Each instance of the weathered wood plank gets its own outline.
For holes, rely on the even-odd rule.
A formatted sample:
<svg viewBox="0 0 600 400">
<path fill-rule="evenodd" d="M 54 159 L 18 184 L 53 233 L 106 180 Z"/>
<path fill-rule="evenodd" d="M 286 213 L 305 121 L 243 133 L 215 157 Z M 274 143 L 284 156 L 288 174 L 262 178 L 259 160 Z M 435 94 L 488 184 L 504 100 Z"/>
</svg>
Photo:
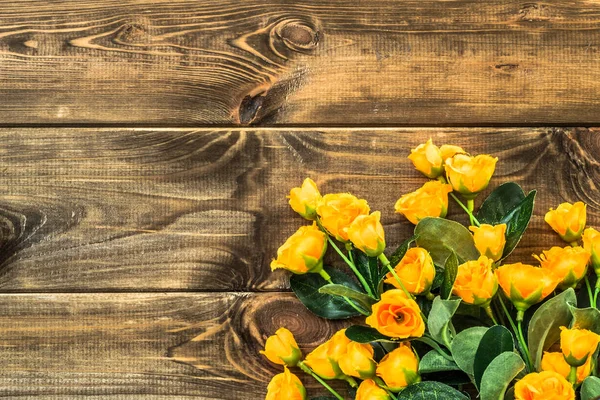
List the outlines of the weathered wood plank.
<svg viewBox="0 0 600 400">
<path fill-rule="evenodd" d="M 349 191 L 368 199 L 373 210 L 381 210 L 390 248 L 411 235 L 413 226 L 392 210 L 396 199 L 426 182 L 406 157 L 411 148 L 431 137 L 438 143 L 459 144 L 474 153 L 490 153 L 500 158 L 492 186 L 514 179 L 527 190 L 539 189 L 534 221 L 511 260 L 529 260 L 532 253 L 561 242 L 544 224 L 543 213 L 563 201 L 587 201 L 590 225 L 600 226 L 600 200 L 596 194 L 600 179 L 600 135 L 594 129 L 328 129 L 196 130 L 174 129 L 0 129 L 0 266 L 0 291 L 54 291 L 271 290 L 287 289 L 287 277 L 284 272 L 270 273 L 269 263 L 281 243 L 304 221 L 288 208 L 285 195 L 308 175 L 317 181 L 323 192 Z M 461 210 L 451 203 L 450 216 L 466 222 Z"/>
<path fill-rule="evenodd" d="M 282 324 L 293 331 L 302 349 L 312 349 L 343 326 L 343 322 L 330 323 L 313 316 L 290 293 L 258 294 L 209 293 L 205 294 L 52 294 L 4 295 L 0 296 L 0 377 L 0 398 L 71 399 L 89 398 L 114 399 L 180 399 L 185 398 L 225 400 L 264 398 L 267 383 L 280 369 L 258 354 L 266 338 Z M 313 393 L 319 393 L 318 387 L 308 378 L 302 377 Z"/>
<path fill-rule="evenodd" d="M 240 1 L 184 0 L 57 0 L 50 3 L 40 0 L 0 1 L 0 124 L 90 123 L 195 125 L 202 124 L 368 124 L 466 125 L 489 124 L 600 124 L 600 67 L 599 50 L 600 6 L 599 2 L 550 0 L 542 2 L 458 0 L 373 0 L 368 2 L 259 0 Z"/>
</svg>

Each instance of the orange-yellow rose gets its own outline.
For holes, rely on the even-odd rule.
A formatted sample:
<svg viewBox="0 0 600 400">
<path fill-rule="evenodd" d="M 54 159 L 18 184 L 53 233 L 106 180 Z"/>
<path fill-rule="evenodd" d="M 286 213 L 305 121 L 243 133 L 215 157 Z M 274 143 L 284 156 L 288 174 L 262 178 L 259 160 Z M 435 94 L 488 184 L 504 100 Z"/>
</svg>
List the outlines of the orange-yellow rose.
<svg viewBox="0 0 600 400">
<path fill-rule="evenodd" d="M 445 169 L 448 180 L 454 190 L 460 192 L 466 199 L 473 199 L 480 192 L 486 189 L 495 170 L 495 166 L 498 159 L 487 155 L 478 155 L 474 157 L 463 154 L 457 154 L 445 161 Z"/>
<path fill-rule="evenodd" d="M 348 230 L 348 237 L 355 247 L 367 254 L 368 256 L 373 257 L 379 256 L 385 250 L 385 236 L 383 227 L 380 221 L 381 214 L 378 210 L 368 215 L 360 215 L 354 219 Z"/>
<path fill-rule="evenodd" d="M 310 367 L 316 374 L 325 379 L 343 379 L 347 376 L 342 371 L 339 365 L 340 357 L 346 353 L 347 347 L 351 342 L 345 335 L 345 329 L 343 329 L 334 334 L 329 340 L 319 346 L 305 357 L 304 364 Z"/>
<path fill-rule="evenodd" d="M 553 371 L 558 373 L 567 380 L 570 373 L 570 365 L 566 362 L 562 353 L 558 352 L 544 352 L 541 362 L 541 369 L 544 371 Z M 584 365 L 578 367 L 576 372 L 577 376 L 577 382 L 581 383 L 586 377 L 590 375 L 591 369 L 591 362 L 592 358 L 588 357 Z"/>
<path fill-rule="evenodd" d="M 277 250 L 277 258 L 271 262 L 271 269 L 274 270 L 279 268 L 288 270 L 297 274 L 302 274 L 310 272 L 317 273 L 321 271 L 323 267 L 323 259 L 327 246 L 327 237 L 313 222 L 313 225 L 300 227 L 297 232 L 287 239 L 285 243 Z"/>
<path fill-rule="evenodd" d="M 359 387 L 357 391 L 355 400 L 390 400 L 390 397 L 385 390 L 381 388 L 371 379 L 367 379 L 362 382 Z"/>
<path fill-rule="evenodd" d="M 370 344 L 363 344 L 355 342 L 351 342 L 347 345 L 346 352 L 339 359 L 338 363 L 343 373 L 350 376 L 362 379 L 372 378 L 375 374 L 376 364 L 373 358 L 374 350 Z"/>
<path fill-rule="evenodd" d="M 393 392 L 398 392 L 409 385 L 420 381 L 420 377 L 418 373 L 419 360 L 416 354 L 414 353 L 409 344 L 403 343 L 394 350 L 383 357 L 378 366 L 376 372 L 379 377 L 383 379 L 387 387 Z"/>
<path fill-rule="evenodd" d="M 562 239 L 569 243 L 571 243 L 580 239 L 586 223 L 586 205 L 582 202 L 577 202 L 573 204 L 568 203 L 561 203 L 556 210 L 550 209 L 545 215 L 545 221 L 550 225 L 552 229 L 560 235 Z"/>
<path fill-rule="evenodd" d="M 492 269 L 493 260 L 481 255 L 478 260 L 473 260 L 459 265 L 453 288 L 452 293 L 460 297 L 466 303 L 481 306 L 488 304 L 497 292 L 498 286 L 497 279 Z"/>
<path fill-rule="evenodd" d="M 282 365 L 295 366 L 299 362 L 302 357 L 302 354 L 292 333 L 287 329 L 282 327 L 277 330 L 275 334 L 267 339 L 265 345 L 265 350 L 259 352 L 266 356 L 271 362 Z"/>
<path fill-rule="evenodd" d="M 395 211 L 400 214 L 404 215 L 410 222 L 416 225 L 420 220 L 426 217 L 444 217 L 447 215 L 448 203 L 448 193 L 452 192 L 452 188 L 449 184 L 444 184 L 436 180 L 428 182 L 414 192 L 406 194 L 400 197 L 395 204 Z"/>
<path fill-rule="evenodd" d="M 379 302 L 375 303 L 372 307 L 372 314 L 366 318 L 366 323 L 377 330 L 382 334 L 394 338 L 398 338 L 402 339 L 410 337 L 421 337 L 424 333 L 425 329 L 425 325 L 420 312 L 420 308 L 414 300 L 407 297 L 403 290 L 397 289 L 392 289 L 383 293 Z"/>
<path fill-rule="evenodd" d="M 397 275 L 407 291 L 415 295 L 423 293 L 429 289 L 435 277 L 435 267 L 432 258 L 425 248 L 415 247 L 409 249 L 399 263 L 394 268 Z M 385 282 L 394 286 L 399 289 L 401 289 L 400 285 L 392 274 L 388 272 Z"/>
<path fill-rule="evenodd" d="M 565 327 L 561 327 L 560 340 L 561 350 L 567 363 L 572 366 L 578 367 L 584 364 L 589 356 L 595 352 L 599 342 L 600 342 L 600 336 L 586 329 L 568 329 Z"/>
<path fill-rule="evenodd" d="M 505 224 L 492 225 L 486 224 L 482 224 L 479 227 L 473 226 L 468 227 L 473 233 L 473 235 L 475 246 L 482 256 L 483 255 L 495 261 L 499 261 L 502 257 L 506 241 L 506 233 L 507 225 Z"/>
<path fill-rule="evenodd" d="M 515 390 L 514 392 L 515 400 L 575 400 L 575 393 L 571 384 L 562 376 L 558 373 L 553 371 L 543 371 L 539 373 L 531 373 L 525 376 L 515 384 Z"/>
<path fill-rule="evenodd" d="M 338 240 L 346 242 L 349 240 L 348 235 L 348 230 L 353 221 L 360 215 L 368 215 L 370 211 L 367 201 L 363 199 L 359 199 L 351 194 L 345 193 L 328 194 L 323 197 L 317 208 L 317 213 L 324 228 Z"/>
<path fill-rule="evenodd" d="M 466 153 L 461 147 L 452 145 L 442 145 L 440 148 L 441 154 L 444 161 L 452 157 L 457 154 L 466 154 Z"/>
<path fill-rule="evenodd" d="M 587 271 L 587 265 L 591 254 L 583 248 L 579 247 L 567 247 L 563 248 L 557 247 L 553 247 L 549 250 L 543 251 L 543 254 L 534 256 L 540 263 L 542 268 L 551 272 L 555 277 L 558 282 L 558 287 L 564 289 L 571 287 L 575 287 L 580 280 L 584 277 Z"/>
<path fill-rule="evenodd" d="M 291 208 L 303 217 L 309 220 L 315 220 L 317 215 L 316 208 L 318 203 L 321 199 L 321 195 L 315 182 L 309 178 L 306 178 L 301 187 L 292 188 L 288 197 Z"/>
<path fill-rule="evenodd" d="M 544 269 L 520 263 L 514 264 L 507 264 L 500 267 L 495 271 L 499 284 L 503 291 L 506 295 L 520 312 L 527 310 L 530 306 L 539 302 L 548 296 L 556 287 L 557 281 L 551 273 Z"/>
<path fill-rule="evenodd" d="M 590 253 L 591 257 L 592 265 L 595 271 L 596 275 L 600 276 L 600 232 L 593 228 L 586 228 L 583 234 L 583 239 L 584 249 Z"/>
<path fill-rule="evenodd" d="M 306 400 L 306 392 L 302 383 L 298 377 L 290 372 L 285 366 L 284 368 L 284 372 L 273 377 L 267 388 L 267 394 L 265 400 Z"/>
<path fill-rule="evenodd" d="M 411 150 L 411 153 L 408 157 L 412 162 L 416 169 L 428 177 L 434 179 L 440 176 L 443 170 L 443 162 L 441 150 L 429 139 L 425 144 L 422 144 Z"/>
</svg>

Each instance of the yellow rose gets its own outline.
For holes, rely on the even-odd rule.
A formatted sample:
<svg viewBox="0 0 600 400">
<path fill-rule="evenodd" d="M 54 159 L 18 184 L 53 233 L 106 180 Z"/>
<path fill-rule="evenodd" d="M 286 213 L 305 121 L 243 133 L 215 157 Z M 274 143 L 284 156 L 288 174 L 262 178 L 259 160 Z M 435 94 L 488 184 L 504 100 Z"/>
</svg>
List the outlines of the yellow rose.
<svg viewBox="0 0 600 400">
<path fill-rule="evenodd" d="M 371 379 L 367 379 L 362 382 L 359 387 L 357 391 L 355 400 L 389 400 L 391 399 L 385 390 L 381 388 Z"/>
<path fill-rule="evenodd" d="M 567 380 L 570 373 L 570 365 L 566 362 L 562 353 L 558 352 L 544 352 L 541 362 L 541 369 L 544 371 L 553 371 L 558 373 Z M 588 357 L 584 365 L 577 368 L 577 382 L 581 383 L 586 377 L 590 375 L 592 358 Z"/>
<path fill-rule="evenodd" d="M 271 362 L 282 365 L 295 366 L 299 362 L 302 357 L 302 354 L 292 333 L 287 329 L 282 327 L 278 329 L 274 335 L 268 338 L 265 344 L 265 350 L 259 352 L 266 356 Z"/>
<path fill-rule="evenodd" d="M 360 215 L 356 217 L 348 229 L 348 237 L 355 247 L 367 254 L 368 256 L 373 257 L 379 256 L 384 250 L 386 245 L 385 240 L 384 230 L 380 220 L 381 214 L 378 210 L 369 215 Z"/>
<path fill-rule="evenodd" d="M 440 176 L 443 170 L 442 165 L 443 163 L 442 154 L 439 148 L 433 144 L 431 138 L 424 144 L 422 144 L 411 150 L 411 153 L 408 157 L 412 162 L 416 169 L 428 177 L 434 179 Z"/>
<path fill-rule="evenodd" d="M 498 158 L 494 158 L 488 155 L 478 155 L 474 157 L 463 154 L 457 154 L 445 161 L 445 169 L 448 180 L 454 190 L 460 192 L 466 199 L 473 199 L 480 192 L 486 189 L 495 170 L 495 166 Z"/>
<path fill-rule="evenodd" d="M 362 379 L 372 378 L 375 374 L 376 364 L 373 358 L 374 351 L 371 345 L 354 342 L 350 342 L 347 346 L 346 353 L 341 356 L 338 363 L 341 370 L 346 375 Z"/>
<path fill-rule="evenodd" d="M 595 333 L 585 329 L 568 329 L 565 327 L 561 327 L 560 340 L 561 350 L 567 363 L 572 366 L 578 367 L 584 364 L 589 356 L 595 352 L 599 342 L 600 342 L 600 336 Z"/>
<path fill-rule="evenodd" d="M 306 400 L 306 392 L 302 383 L 298 377 L 290 372 L 285 366 L 284 368 L 284 372 L 274 376 L 268 385 L 267 390 L 267 394 L 265 400 Z"/>
<path fill-rule="evenodd" d="M 311 226 L 304 226 L 299 228 L 297 232 L 287 239 L 285 243 L 277 250 L 277 259 L 271 262 L 271 269 L 274 270 L 279 268 L 288 270 L 297 274 L 302 274 L 310 272 L 317 273 L 321 271 L 323 267 L 323 259 L 327 246 L 327 236 L 314 224 Z"/>
<path fill-rule="evenodd" d="M 363 199 L 359 199 L 352 195 L 347 193 L 342 193 L 338 194 L 328 194 L 323 197 L 317 208 L 317 213 L 324 228 L 339 241 L 348 242 L 348 230 L 353 221 L 360 215 L 368 215 L 370 211 L 367 201 Z"/>
<path fill-rule="evenodd" d="M 497 279 L 492 269 L 493 260 L 481 255 L 478 260 L 469 261 L 459 265 L 453 288 L 452 293 L 460 297 L 466 303 L 481 306 L 488 304 L 497 292 L 498 286 Z"/>
<path fill-rule="evenodd" d="M 376 372 L 379 377 L 383 379 L 386 385 L 393 392 L 398 392 L 409 385 L 420 381 L 420 377 L 418 373 L 419 359 L 408 344 L 402 343 L 399 347 L 394 350 L 383 357 L 378 366 Z"/>
<path fill-rule="evenodd" d="M 376 329 L 382 334 L 394 338 L 398 338 L 402 339 L 410 337 L 421 337 L 424 333 L 425 329 L 425 325 L 420 313 L 420 308 L 414 300 L 408 298 L 402 289 L 392 289 L 383 293 L 379 302 L 375 303 L 372 307 L 372 314 L 366 318 L 366 323 L 370 326 Z"/>
<path fill-rule="evenodd" d="M 423 293 L 429 289 L 435 277 L 435 267 L 432 259 L 429 253 L 424 248 L 416 247 L 408 250 L 400 262 L 393 268 L 404 286 L 410 293 L 415 295 Z M 401 290 L 400 285 L 392 274 L 388 272 L 385 282 L 390 284 Z"/>
<path fill-rule="evenodd" d="M 587 267 L 590 257 L 590 253 L 583 248 L 579 247 L 567 247 L 563 248 L 557 247 L 553 247 L 549 250 L 545 251 L 540 256 L 533 255 L 540 263 L 542 268 L 551 272 L 555 277 L 558 282 L 558 286 L 561 290 L 570 287 L 575 287 L 580 280 L 584 277 L 587 271 Z"/>
<path fill-rule="evenodd" d="M 573 204 L 567 203 L 560 204 L 556 210 L 550 209 L 545 215 L 545 221 L 550 225 L 553 230 L 559 234 L 564 241 L 571 243 L 580 239 L 586 223 L 586 205 L 582 202 L 577 202 Z"/>
<path fill-rule="evenodd" d="M 592 265 L 595 271 L 596 275 L 600 276 L 600 232 L 592 228 L 589 228 L 584 231 L 583 235 L 583 239 L 584 249 L 590 253 L 591 253 L 591 257 Z"/>
<path fill-rule="evenodd" d="M 400 197 L 395 204 L 395 211 L 400 214 L 404 215 L 410 222 L 416 225 L 420 220 L 426 217 L 446 217 L 448 206 L 448 193 L 452 192 L 452 188 L 449 184 L 444 184 L 438 181 L 429 181 L 414 192 L 406 194 Z"/>
<path fill-rule="evenodd" d="M 347 376 L 341 371 L 339 364 L 340 357 L 346 353 L 347 347 L 351 341 L 345 336 L 345 329 L 343 329 L 334 334 L 331 339 L 322 344 L 306 356 L 304 364 L 310 367 L 316 374 L 325 379 L 343 379 Z"/>
<path fill-rule="evenodd" d="M 507 226 L 506 224 L 499 224 L 494 226 L 487 224 L 481 224 L 479 227 L 473 226 L 468 227 L 473 233 L 473 235 L 475 246 L 482 256 L 483 255 L 495 261 L 499 261 L 502 257 L 506 241 L 506 237 L 505 237 Z"/>
<path fill-rule="evenodd" d="M 515 384 L 515 390 L 514 392 L 515 400 L 575 400 L 575 393 L 571 384 L 562 376 L 559 373 L 551 371 L 543 371 L 539 373 L 531 373 L 525 376 Z"/>
<path fill-rule="evenodd" d="M 309 220 L 315 220 L 317 215 L 316 210 L 317 205 L 321 198 L 319 191 L 315 182 L 309 178 L 306 178 L 301 187 L 292 188 L 288 197 L 291 208 L 303 217 Z"/>
<path fill-rule="evenodd" d="M 442 145 L 440 148 L 441 154 L 444 161 L 452 157 L 457 154 L 466 154 L 466 153 L 461 147 L 452 145 Z"/>
<path fill-rule="evenodd" d="M 520 263 L 514 264 L 506 264 L 496 269 L 495 272 L 500 286 L 506 295 L 520 312 L 527 310 L 530 306 L 539 302 L 548 296 L 556 288 L 557 282 L 553 275 L 548 271 L 544 269 Z"/>
</svg>

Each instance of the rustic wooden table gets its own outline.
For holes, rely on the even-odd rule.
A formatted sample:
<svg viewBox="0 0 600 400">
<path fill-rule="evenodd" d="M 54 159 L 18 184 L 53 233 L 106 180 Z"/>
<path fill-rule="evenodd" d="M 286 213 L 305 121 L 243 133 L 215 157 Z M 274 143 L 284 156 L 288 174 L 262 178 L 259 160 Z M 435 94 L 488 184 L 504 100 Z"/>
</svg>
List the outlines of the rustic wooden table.
<svg viewBox="0 0 600 400">
<path fill-rule="evenodd" d="M 410 149 L 428 138 L 500 157 L 495 181 L 515 180 L 527 189 L 541 189 L 533 221 L 513 260 L 526 259 L 541 245 L 561 244 L 544 226 L 543 213 L 563 201 L 587 201 L 590 224 L 600 226 L 600 135 L 591 126 L 600 125 L 600 3 L 595 1 L 423 0 L 320 1 L 252 0 L 0 0 L 0 397 L 58 399 L 262 399 L 269 379 L 279 370 L 258 354 L 267 336 L 282 324 L 295 332 L 302 347 L 313 348 L 345 323 L 326 323 L 309 314 L 289 291 L 286 273 L 271 273 L 268 267 L 276 249 L 301 222 L 286 205 L 285 194 L 309 175 L 326 192 L 349 191 L 369 199 L 372 209 L 380 209 L 391 247 L 409 235 L 413 227 L 393 211 L 394 200 L 423 182 L 406 157 Z"/>
</svg>

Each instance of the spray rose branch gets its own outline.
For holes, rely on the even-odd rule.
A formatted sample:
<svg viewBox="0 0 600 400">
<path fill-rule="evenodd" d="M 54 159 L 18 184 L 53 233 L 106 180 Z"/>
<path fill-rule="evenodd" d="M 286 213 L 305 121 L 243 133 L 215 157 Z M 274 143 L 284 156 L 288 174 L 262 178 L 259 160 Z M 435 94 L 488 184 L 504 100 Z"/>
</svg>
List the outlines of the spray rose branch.
<svg viewBox="0 0 600 400">
<path fill-rule="evenodd" d="M 304 362 L 301 361 L 296 365 L 304 372 L 311 376 L 316 380 L 324 387 L 334 396 L 339 400 L 344 400 L 344 398 L 321 378 L 314 372 L 313 372 L 311 368 L 307 366 Z"/>
</svg>

